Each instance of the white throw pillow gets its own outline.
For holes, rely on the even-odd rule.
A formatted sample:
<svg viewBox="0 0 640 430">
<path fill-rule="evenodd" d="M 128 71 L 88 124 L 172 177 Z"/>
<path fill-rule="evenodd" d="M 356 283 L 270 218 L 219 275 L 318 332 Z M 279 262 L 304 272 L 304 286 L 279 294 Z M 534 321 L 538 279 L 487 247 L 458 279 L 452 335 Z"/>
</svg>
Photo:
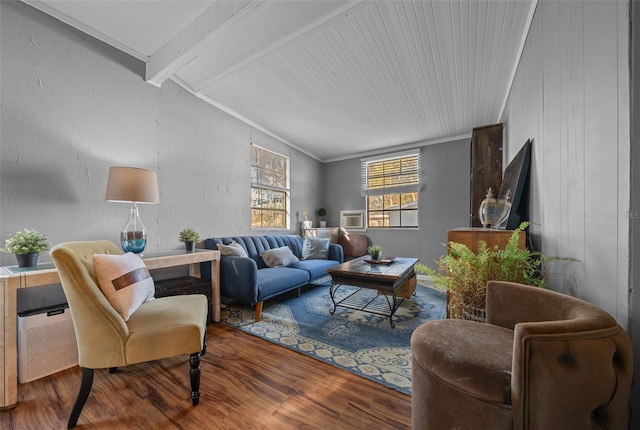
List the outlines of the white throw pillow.
<svg viewBox="0 0 640 430">
<path fill-rule="evenodd" d="M 303 244 L 302 256 L 303 260 L 318 259 L 328 259 L 330 240 L 329 238 L 325 238 L 305 237 Z"/>
<path fill-rule="evenodd" d="M 127 321 L 130 317 L 143 303 L 154 299 L 155 289 L 154 281 L 144 263 L 138 255 L 129 252 L 123 255 L 103 254 L 93 254 L 94 267 L 100 289 L 117 312 Z"/>
<path fill-rule="evenodd" d="M 217 247 L 221 254 L 221 255 L 232 256 L 238 256 L 247 258 L 248 254 L 242 246 L 234 240 L 230 244 L 226 245 L 222 244 L 217 244 Z"/>
<path fill-rule="evenodd" d="M 268 267 L 283 266 L 288 266 L 297 263 L 299 260 L 292 252 L 290 248 L 285 246 L 279 248 L 263 251 L 260 255 L 263 259 L 265 263 Z"/>
</svg>

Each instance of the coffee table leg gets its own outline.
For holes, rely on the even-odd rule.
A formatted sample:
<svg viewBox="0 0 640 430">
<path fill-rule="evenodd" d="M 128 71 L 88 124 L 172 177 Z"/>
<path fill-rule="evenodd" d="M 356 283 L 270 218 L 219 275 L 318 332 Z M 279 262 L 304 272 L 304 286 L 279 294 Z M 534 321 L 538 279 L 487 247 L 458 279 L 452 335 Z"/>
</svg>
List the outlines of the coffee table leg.
<svg viewBox="0 0 640 430">
<path fill-rule="evenodd" d="M 395 324 L 393 321 L 393 316 L 395 312 L 404 299 L 402 301 L 398 302 L 396 293 L 395 292 L 391 294 L 392 296 L 392 300 L 389 300 L 389 298 L 387 294 L 384 295 L 385 299 L 386 299 L 389 306 L 390 312 L 389 316 L 391 328 L 395 328 Z"/>
<path fill-rule="evenodd" d="M 393 299 L 392 306 L 390 309 L 390 324 L 392 328 L 395 328 L 395 324 L 393 321 L 393 316 L 397 308 L 396 303 L 397 297 L 395 291 L 392 295 Z"/>
<path fill-rule="evenodd" d="M 337 307 L 336 301 L 334 296 L 337 289 L 340 285 L 332 282 L 330 288 L 330 296 L 333 304 L 333 308 L 330 310 L 330 314 L 333 315 Z"/>
</svg>

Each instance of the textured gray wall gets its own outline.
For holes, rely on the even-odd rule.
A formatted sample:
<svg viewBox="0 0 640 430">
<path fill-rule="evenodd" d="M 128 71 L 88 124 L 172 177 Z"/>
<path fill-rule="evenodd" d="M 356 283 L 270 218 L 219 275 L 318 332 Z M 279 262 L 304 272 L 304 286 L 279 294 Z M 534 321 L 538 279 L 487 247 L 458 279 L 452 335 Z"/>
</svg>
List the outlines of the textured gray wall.
<svg viewBox="0 0 640 430">
<path fill-rule="evenodd" d="M 198 99 L 170 80 L 158 88 L 148 84 L 140 77 L 145 67 L 142 63 L 20 2 L 1 2 L 0 6 L 1 60 L 0 197 L 0 239 L 3 245 L 9 234 L 24 228 L 33 228 L 48 235 L 53 243 L 71 240 L 108 239 L 117 243 L 129 211 L 128 205 L 104 202 L 108 168 L 113 165 L 130 165 L 158 171 L 161 204 L 140 206 L 141 217 L 148 231 L 150 252 L 181 248 L 177 238 L 178 231 L 190 224 L 205 236 L 262 233 L 250 230 L 250 147 L 252 143 L 291 157 L 292 226 L 290 232 L 299 232 L 297 213 L 324 205 L 324 165 Z M 15 264 L 13 255 L 1 254 L 0 265 Z M 49 257 L 43 254 L 40 261 L 47 261 Z"/>
<path fill-rule="evenodd" d="M 470 138 L 458 141 L 425 146 L 421 147 L 422 161 L 423 189 L 419 197 L 419 230 L 411 229 L 368 229 L 365 233 L 371 241 L 382 246 L 384 255 L 416 257 L 423 263 L 435 267 L 434 261 L 446 252 L 447 231 L 452 228 L 469 226 L 470 191 L 469 187 L 470 153 Z M 365 198 L 360 195 L 360 158 L 327 163 L 325 189 L 328 214 L 328 225 L 339 225 L 339 210 L 364 210 L 366 206 Z"/>
</svg>

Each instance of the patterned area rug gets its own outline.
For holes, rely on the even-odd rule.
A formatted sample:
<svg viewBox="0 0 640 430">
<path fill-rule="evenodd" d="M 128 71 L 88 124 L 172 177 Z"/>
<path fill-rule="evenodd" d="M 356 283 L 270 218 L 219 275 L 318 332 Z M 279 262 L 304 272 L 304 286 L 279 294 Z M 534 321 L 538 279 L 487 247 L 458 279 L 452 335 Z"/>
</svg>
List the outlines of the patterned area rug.
<svg viewBox="0 0 640 430">
<path fill-rule="evenodd" d="M 390 326 L 389 317 L 339 307 L 331 316 L 332 303 L 329 293 L 330 278 L 325 278 L 302 292 L 301 296 L 267 301 L 264 305 L 261 322 L 254 322 L 254 308 L 247 306 L 229 305 L 222 313 L 222 322 L 275 343 L 343 369 L 404 393 L 411 394 L 411 362 L 410 339 L 413 332 L 418 326 L 427 321 L 445 318 L 446 293 L 418 283 L 415 293 L 411 299 L 405 299 L 394 315 L 395 329 Z M 355 287 L 341 286 L 336 293 L 339 299 L 353 292 Z M 372 290 L 362 290 L 374 299 L 386 303 L 385 297 Z"/>
</svg>

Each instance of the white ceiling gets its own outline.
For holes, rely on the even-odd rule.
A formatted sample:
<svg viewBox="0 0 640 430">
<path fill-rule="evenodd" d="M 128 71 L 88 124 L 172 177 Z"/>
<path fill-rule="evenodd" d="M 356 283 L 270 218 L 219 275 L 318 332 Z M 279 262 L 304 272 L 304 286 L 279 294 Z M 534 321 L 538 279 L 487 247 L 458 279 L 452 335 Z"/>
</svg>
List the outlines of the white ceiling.
<svg viewBox="0 0 640 430">
<path fill-rule="evenodd" d="M 147 81 L 160 86 L 167 79 L 172 79 L 201 98 L 320 160 L 329 161 L 386 151 L 391 147 L 404 148 L 420 143 L 444 142 L 468 135 L 475 126 L 498 123 L 537 0 L 466 0 L 302 1 L 276 0 L 256 1 L 86 0 L 60 1 L 22 0 L 27 3 L 146 62 Z"/>
</svg>

